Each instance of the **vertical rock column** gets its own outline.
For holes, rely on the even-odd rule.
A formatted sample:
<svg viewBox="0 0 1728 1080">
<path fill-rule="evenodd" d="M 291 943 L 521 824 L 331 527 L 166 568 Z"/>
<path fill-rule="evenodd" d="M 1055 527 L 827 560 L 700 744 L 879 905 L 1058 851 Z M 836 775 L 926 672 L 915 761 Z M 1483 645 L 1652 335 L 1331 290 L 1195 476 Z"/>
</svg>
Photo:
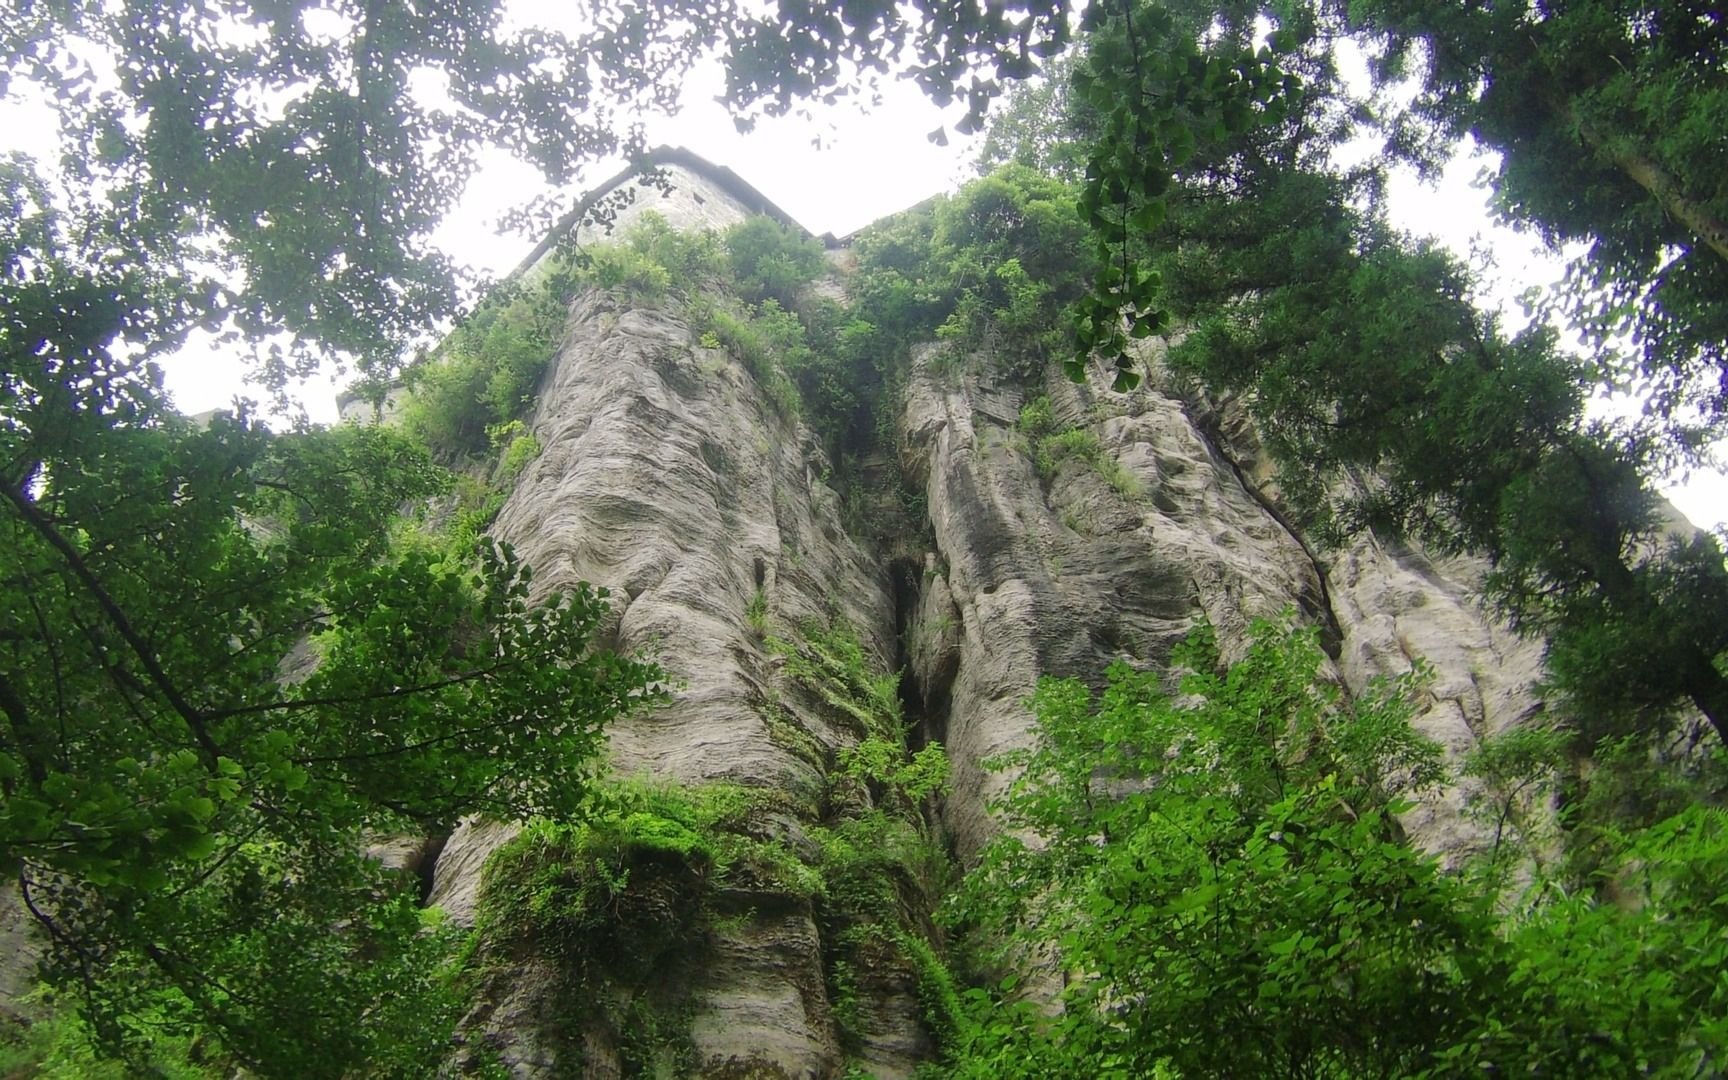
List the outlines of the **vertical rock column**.
<svg viewBox="0 0 1728 1080">
<path fill-rule="evenodd" d="M 1412 728 L 1440 746 L 1453 776 L 1448 785 L 1423 793 L 1399 819 L 1413 844 L 1452 865 L 1504 842 L 1518 844 L 1529 860 L 1553 858 L 1559 838 L 1555 807 L 1547 794 L 1490 791 L 1479 779 L 1464 774 L 1467 756 L 1485 741 L 1522 725 L 1543 722 L 1544 640 L 1516 635 L 1483 604 L 1479 587 L 1488 566 L 1469 556 L 1437 557 L 1414 542 L 1391 542 L 1365 532 L 1338 549 L 1308 548 L 1325 574 L 1332 629 L 1337 632 L 1337 672 L 1350 692 L 1361 694 L 1377 680 L 1398 679 L 1423 662 L 1433 674 L 1414 703 Z M 1242 481 L 1265 505 L 1278 506 L 1285 523 L 1296 517 L 1280 496 L 1275 467 L 1244 409 L 1195 400 L 1191 410 L 1217 449 L 1232 461 Z M 1483 813 L 1481 806 L 1499 806 L 1503 810 Z"/>
<path fill-rule="evenodd" d="M 1493 846 L 1496 829 L 1469 805 L 1479 785 L 1456 772 L 1479 741 L 1539 715 L 1540 642 L 1516 638 L 1479 606 L 1471 591 L 1480 568 L 1465 560 L 1437 560 L 1363 536 L 1342 551 L 1318 552 L 1294 534 L 1247 431 L 1236 425 L 1229 438 L 1205 430 L 1176 391 L 1153 380 L 1132 394 L 1117 394 L 1098 384 L 1075 385 L 1053 370 L 1044 386 L 1056 430 L 1070 432 L 1083 451 L 1045 455 L 1016 422 L 1027 392 L 958 375 L 934 375 L 925 367 L 908 382 L 901 420 L 902 445 L 927 495 L 935 542 L 908 637 L 912 671 L 923 694 L 947 716 L 944 737 L 955 764 L 956 788 L 945 815 L 963 856 L 971 854 L 997 830 L 987 809 L 1007 780 L 981 767 L 990 756 L 1030 744 L 1032 719 L 1023 702 L 1042 675 L 1076 675 L 1096 683 L 1114 658 L 1157 668 L 1199 615 L 1211 621 L 1226 660 L 1240 654 L 1250 621 L 1290 608 L 1322 624 L 1338 654 L 1334 675 L 1356 694 L 1425 660 L 1435 675 L 1418 702 L 1412 725 L 1444 748 L 1455 782 L 1420 798 L 1400 819 L 1418 848 L 1452 859 Z M 1539 831 L 1547 809 L 1526 805 L 1523 816 Z"/>
<path fill-rule="evenodd" d="M 1173 399 L 1148 389 L 1128 396 L 1070 383 L 1054 371 L 1045 386 L 1057 428 L 1090 434 L 1097 453 L 1062 455 L 1040 469 L 1035 441 L 1016 427 L 1025 391 L 967 376 L 933 374 L 922 365 L 907 385 L 900 434 L 910 470 L 926 491 L 934 539 L 918 610 L 908 628 L 911 669 L 927 700 L 946 710 L 945 741 L 954 763 L 955 787 L 945 817 L 963 857 L 973 854 L 996 830 L 987 807 L 1007 781 L 982 766 L 993 755 L 1031 744 L 1033 721 L 1024 701 L 1044 674 L 1099 681 L 1110 662 L 1121 657 L 1141 667 L 1161 664 L 1202 613 L 1213 623 L 1226 656 L 1239 647 L 1250 619 L 1316 600 L 1319 581 L 1301 547 L 1249 496 Z"/>
<path fill-rule="evenodd" d="M 531 425 L 542 451 L 521 476 L 493 527 L 535 569 L 537 588 L 553 589 L 588 580 L 611 590 L 610 645 L 658 659 L 675 687 L 670 704 L 622 720 L 611 732 L 611 762 L 616 774 L 691 785 L 720 780 L 772 794 L 782 811 L 760 824 L 797 842 L 804 824 L 815 820 L 825 793 L 824 762 L 857 736 L 829 714 L 788 698 L 776 705 L 779 663 L 747 613 L 758 596 L 776 628 L 841 622 L 857 630 L 863 650 L 885 669 L 894 655 L 892 602 L 882 568 L 844 533 L 820 448 L 796 420 L 778 415 L 746 370 L 724 353 L 699 346 L 691 328 L 672 310 L 595 291 L 576 299 L 557 360 L 545 379 Z M 707 930 L 700 956 L 684 958 L 690 985 L 688 1032 L 699 1068 L 710 1071 L 757 1069 L 748 1075 L 825 1076 L 839 1072 L 841 1055 L 826 995 L 820 935 L 809 898 L 764 896 L 745 913 Z M 529 959 L 501 981 L 470 1027 L 484 1031 L 517 1075 L 539 1075 L 567 1061 L 552 1044 L 561 1018 L 551 958 Z M 460 922 L 472 922 L 484 858 L 513 835 L 515 826 L 475 821 L 460 828 L 439 858 L 432 899 Z M 582 1067 L 585 1076 L 612 1075 L 614 1049 L 588 1037 Z"/>
</svg>

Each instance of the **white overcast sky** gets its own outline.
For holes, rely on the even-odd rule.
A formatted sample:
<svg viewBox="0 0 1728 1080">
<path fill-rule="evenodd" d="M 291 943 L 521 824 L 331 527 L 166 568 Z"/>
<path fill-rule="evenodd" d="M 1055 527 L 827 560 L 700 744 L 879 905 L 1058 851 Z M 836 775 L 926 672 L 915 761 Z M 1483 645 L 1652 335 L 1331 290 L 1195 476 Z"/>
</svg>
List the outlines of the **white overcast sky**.
<svg viewBox="0 0 1728 1080">
<path fill-rule="evenodd" d="M 682 112 L 648 122 L 649 144 L 681 145 L 736 172 L 813 233 L 844 234 L 940 192 L 951 190 L 970 176 L 977 142 L 952 136 L 953 109 L 943 114 L 908 83 L 886 83 L 882 101 L 864 112 L 854 103 L 816 111 L 814 116 L 763 119 L 750 134 L 738 134 L 728 114 L 712 100 L 722 87 L 717 69 L 708 68 L 687 81 Z M 1514 298 L 1527 287 L 1548 285 L 1559 277 L 1561 263 L 1531 239 L 1490 222 L 1486 192 L 1472 183 L 1485 162 L 1462 154 L 1434 187 L 1405 174 L 1394 175 L 1389 202 L 1395 223 L 1414 234 L 1434 236 L 1477 266 L 1483 278 L 1482 304 L 1502 309 L 1512 326 L 1523 318 Z M 436 238 L 442 248 L 478 272 L 499 276 L 517 264 L 539 238 L 498 234 L 493 225 L 501 212 L 523 203 L 542 189 L 536 172 L 501 155 L 485 167 Z M 168 385 L 180 410 L 191 413 L 229 404 L 235 396 L 249 394 L 242 373 L 227 356 L 192 350 L 165 366 Z M 1668 485 L 1668 495 L 1695 523 L 1709 528 L 1728 520 L 1728 473 L 1714 469 Z M 52 161 L 52 118 L 45 106 L 0 102 L 0 149 L 22 149 Z M 312 420 L 332 419 L 336 379 L 316 379 L 299 393 Z M 950 145 L 937 147 L 925 137 L 933 128 L 949 125 Z M 615 170 L 600 166 L 589 174 L 596 183 Z"/>
</svg>

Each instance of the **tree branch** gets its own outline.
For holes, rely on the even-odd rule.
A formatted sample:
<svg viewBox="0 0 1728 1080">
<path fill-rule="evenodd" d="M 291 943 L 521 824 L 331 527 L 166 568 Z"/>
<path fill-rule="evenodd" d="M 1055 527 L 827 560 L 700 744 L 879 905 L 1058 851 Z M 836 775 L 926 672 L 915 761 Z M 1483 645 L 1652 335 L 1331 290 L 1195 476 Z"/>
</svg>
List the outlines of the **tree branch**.
<svg viewBox="0 0 1728 1080">
<path fill-rule="evenodd" d="M 1581 124 L 1579 130 L 1587 142 L 1608 156 L 1627 176 L 1653 196 L 1668 215 L 1699 238 L 1719 257 L 1728 262 L 1728 224 L 1710 212 L 1707 207 L 1686 197 L 1672 178 L 1656 161 L 1635 151 L 1598 138 L 1589 125 Z"/>
<path fill-rule="evenodd" d="M 362 694 L 275 701 L 209 712 L 205 714 L 207 719 L 216 720 L 275 711 L 287 711 L 389 699 L 426 693 L 482 679 L 497 673 L 504 665 L 489 667 L 430 683 Z"/>
<path fill-rule="evenodd" d="M 208 730 L 203 714 L 188 701 L 162 668 L 153 651 L 136 631 L 125 613 L 88 567 L 76 549 L 41 512 L 26 494 L 7 486 L 5 496 L 22 517 L 62 558 L 95 600 L 138 659 L 151 681 L 185 722 L 204 753 L 207 767 L 213 770 L 222 754 Z"/>
<path fill-rule="evenodd" d="M 33 782 L 39 787 L 46 778 L 46 770 L 41 758 L 38 735 L 32 727 L 27 707 L 6 678 L 4 672 L 0 672 L 0 710 L 6 715 Z"/>
</svg>

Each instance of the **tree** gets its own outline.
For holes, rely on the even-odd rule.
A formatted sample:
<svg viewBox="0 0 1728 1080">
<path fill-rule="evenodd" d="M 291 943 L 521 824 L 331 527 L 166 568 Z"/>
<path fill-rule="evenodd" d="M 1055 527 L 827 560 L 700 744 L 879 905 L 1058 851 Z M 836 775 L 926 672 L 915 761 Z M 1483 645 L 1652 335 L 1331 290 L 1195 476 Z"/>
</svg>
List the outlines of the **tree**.
<svg viewBox="0 0 1728 1080">
<path fill-rule="evenodd" d="M 1728 1045 L 1720 1015 L 1724 909 L 1713 875 L 1728 857 L 1728 822 L 1719 810 L 1694 807 L 1625 837 L 1607 873 L 1632 874 L 1642 904 L 1621 906 L 1544 882 L 1517 899 L 1498 895 L 1493 874 L 1449 873 L 1405 844 L 1395 818 L 1402 798 L 1441 778 L 1437 749 L 1412 733 L 1407 721 L 1421 673 L 1350 700 L 1327 682 L 1315 634 L 1261 621 L 1244 658 L 1224 670 L 1204 629 L 1174 659 L 1186 671 L 1175 698 L 1156 674 L 1115 665 L 1096 695 L 1078 680 L 1043 679 L 1033 699 L 1038 745 L 997 762 L 1019 772 L 998 807 L 1012 830 L 991 844 L 946 914 L 981 942 L 996 974 L 958 1000 L 943 1068 L 951 1076 L 1432 1076 L 1546 1072 L 1574 1076 L 1709 1071 Z M 1054 959 L 1066 972 L 1059 1013 L 1039 1012 L 1010 975 L 1028 955 Z"/>
<path fill-rule="evenodd" d="M 702 50 L 717 49 L 727 61 L 728 98 L 746 125 L 751 116 L 858 91 L 898 62 L 937 102 L 965 101 L 961 130 L 975 130 L 1006 84 L 1031 76 L 1075 36 L 1068 7 L 1039 0 L 1003 5 L 782 4 L 763 14 L 714 0 L 597 9 L 574 36 L 536 29 L 506 33 L 491 4 L 413 15 L 397 4 L 102 8 L 85 5 L 29 5 L 6 27 L 4 69 L 61 96 L 79 182 L 106 188 L 117 220 L 161 251 L 190 236 L 220 237 L 223 253 L 246 272 L 246 286 L 223 295 L 220 314 L 251 331 L 280 325 L 379 363 L 456 301 L 451 269 L 428 251 L 424 238 L 470 174 L 478 145 L 505 144 L 564 183 L 587 156 L 640 144 L 611 130 L 605 98 L 632 107 L 671 106 L 680 73 Z M 1084 207 L 1101 245 L 1095 300 L 1080 311 L 1079 349 L 1120 354 L 1120 314 L 1141 334 L 1161 325 L 1158 283 L 1126 250 L 1166 212 L 1169 177 L 1203 144 L 1327 105 L 1302 91 L 1304 43 L 1359 27 L 1382 42 L 1384 74 L 1401 73 L 1415 45 L 1423 47 L 1427 92 L 1397 126 L 1397 146 L 1423 155 L 1467 129 L 1506 154 L 1500 185 L 1507 213 L 1557 240 L 1587 236 L 1597 245 L 1575 311 L 1598 332 L 1632 326 L 1664 407 L 1713 398 L 1708 372 L 1721 368 L 1724 192 L 1710 147 L 1725 80 L 1709 49 L 1721 16 L 1699 5 L 1456 8 L 1430 5 L 1226 5 L 1198 23 L 1191 12 L 1128 1 L 1087 5 L 1078 20 L 1096 60 L 1075 85 L 1098 119 L 1085 144 Z M 428 71 L 445 72 L 451 105 L 411 85 Z M 111 60 L 119 77 L 110 87 L 95 76 Z M 1266 45 L 1255 44 L 1260 24 L 1275 29 Z"/>
<path fill-rule="evenodd" d="M 1000 928 L 1008 950 L 1057 950 L 1064 968 L 1086 975 L 1068 981 L 1048 1052 L 1010 1075 L 1280 1075 L 1407 1075 L 1467 1012 L 1459 1004 L 1472 989 L 1471 948 L 1487 927 L 1456 883 L 1403 844 L 1390 811 L 1399 793 L 1438 779 L 1438 750 L 1410 732 L 1407 701 L 1415 680 L 1351 702 L 1315 678 L 1323 659 L 1313 635 L 1261 622 L 1247 656 L 1223 673 L 1207 633 L 1197 633 L 1173 660 L 1188 671 L 1179 706 L 1162 692 L 1159 675 L 1115 665 L 1098 699 L 1077 680 L 1042 680 L 1031 704 L 1038 718 L 1038 747 L 997 763 L 1022 770 L 999 807 L 1014 832 L 995 842 L 963 889 L 959 913 L 987 936 Z M 976 1034 L 982 1052 L 1002 1036 L 992 1009 Z"/>
<path fill-rule="evenodd" d="M 139 262 L 186 268 L 211 291 L 200 313 L 255 339 L 278 329 L 297 336 L 286 358 L 314 365 L 332 348 L 372 366 L 389 367 L 462 299 L 455 269 L 427 240 L 477 167 L 476 152 L 483 146 L 505 145 L 559 183 L 572 181 L 586 160 L 640 146 L 640 131 L 616 125 L 607 108 L 667 100 L 694 52 L 678 46 L 675 30 L 650 7 L 625 14 L 609 39 L 505 28 L 499 4 L 450 4 L 425 12 L 397 2 L 253 4 L 237 1 L 212 4 L 23 4 L 0 33 L 0 67 L 8 84 L 32 85 L 59 103 L 65 151 L 58 184 L 102 191 L 101 205 L 87 207 L 90 227 L 109 230 Z M 640 33 L 643 52 L 626 52 L 625 32 Z"/>
<path fill-rule="evenodd" d="M 363 1061 L 415 1075 L 438 1053 L 457 1003 L 436 976 L 448 939 L 423 936 L 415 884 L 364 856 L 369 837 L 448 826 L 464 814 L 572 813 L 581 804 L 606 722 L 657 695 L 655 668 L 590 647 L 606 599 L 588 588 L 529 604 L 530 574 L 506 548 L 467 553 L 402 540 L 398 514 L 449 486 L 420 447 L 384 429 L 355 427 L 274 435 L 244 414 L 218 414 L 203 428 L 167 409 L 150 368 L 116 356 L 115 340 L 151 331 L 162 281 L 93 261 L 15 169 L 0 272 L 0 581 L 0 859 L 52 945 L 47 971 L 114 1051 L 153 1028 L 207 1030 L 231 1059 L 270 1075 L 336 1075 Z"/>
<path fill-rule="evenodd" d="M 1542 326 L 1511 338 L 1470 306 L 1470 275 L 1445 255 L 1396 235 L 1375 209 L 1383 176 L 1373 163 L 1342 175 L 1327 166 L 1327 153 L 1360 125 L 1335 69 L 1335 40 L 1346 29 L 1337 15 L 1287 16 L 1293 40 L 1278 63 L 1303 78 L 1305 108 L 1201 145 L 1176 171 L 1166 216 L 1121 249 L 1159 284 L 1159 302 L 1185 325 L 1170 362 L 1211 394 L 1242 402 L 1279 465 L 1280 490 L 1318 532 L 1334 541 L 1367 527 L 1420 536 L 1433 547 L 1482 553 L 1494 564 L 1485 592 L 1517 625 L 1550 638 L 1550 665 L 1580 731 L 1592 742 L 1604 733 L 1661 726 L 1676 705 L 1690 702 L 1728 737 L 1728 681 L 1723 672 L 1728 581 L 1720 544 L 1704 536 L 1667 537 L 1650 480 L 1688 453 L 1661 425 L 1586 422 L 1583 406 L 1601 370 L 1559 349 L 1553 333 Z M 1166 23 L 1231 56 L 1275 13 L 1255 5 L 1225 7 L 1155 4 Z M 1085 143 L 1102 129 L 1093 98 L 1079 91 L 1103 62 L 1083 54 L 1062 110 L 1070 136 Z"/>
<path fill-rule="evenodd" d="M 1655 410 L 1682 418 L 1693 408 L 1719 433 L 1728 416 L 1728 189 L 1718 137 L 1728 110 L 1728 75 L 1718 54 L 1726 28 L 1721 10 L 1687 0 L 1476 6 L 1379 0 L 1349 8 L 1349 18 L 1379 49 L 1377 72 L 1383 82 L 1413 75 L 1421 89 L 1414 101 L 1391 118 L 1393 151 L 1426 164 L 1466 132 L 1501 157 L 1493 184 L 1498 212 L 1510 223 L 1534 230 L 1552 245 L 1585 243 L 1560 303 L 1598 349 L 1611 346 L 1616 335 L 1628 334 L 1635 354 L 1622 365 L 1607 360 L 1603 377 L 1632 380 Z"/>
</svg>

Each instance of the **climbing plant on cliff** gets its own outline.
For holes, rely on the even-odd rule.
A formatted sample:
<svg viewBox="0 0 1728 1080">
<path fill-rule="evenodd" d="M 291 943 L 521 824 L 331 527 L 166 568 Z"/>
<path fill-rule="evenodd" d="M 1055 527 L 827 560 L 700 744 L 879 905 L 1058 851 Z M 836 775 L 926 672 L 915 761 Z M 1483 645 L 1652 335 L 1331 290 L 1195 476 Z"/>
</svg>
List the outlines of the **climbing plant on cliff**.
<svg viewBox="0 0 1728 1080">
<path fill-rule="evenodd" d="M 1086 250 L 1086 230 L 1074 206 L 1075 188 L 1024 166 L 1010 165 L 965 185 L 960 190 L 863 230 L 855 243 L 856 267 L 847 284 L 859 316 L 878 328 L 879 361 L 888 376 L 904 367 L 908 350 L 934 339 L 942 344 L 955 367 L 978 363 L 994 374 L 1033 379 L 1050 357 L 1063 353 L 1065 328 L 1097 269 Z"/>
</svg>

